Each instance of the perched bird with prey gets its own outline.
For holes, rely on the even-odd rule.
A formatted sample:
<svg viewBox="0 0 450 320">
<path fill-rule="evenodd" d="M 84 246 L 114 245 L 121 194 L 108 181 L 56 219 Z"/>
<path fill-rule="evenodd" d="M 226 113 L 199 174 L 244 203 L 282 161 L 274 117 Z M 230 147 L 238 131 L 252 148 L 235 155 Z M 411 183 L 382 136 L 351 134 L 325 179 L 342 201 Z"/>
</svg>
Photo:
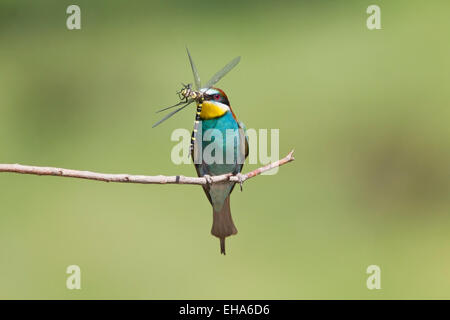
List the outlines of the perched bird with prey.
<svg viewBox="0 0 450 320">
<path fill-rule="evenodd" d="M 197 105 L 193 131 L 191 137 L 190 153 L 199 177 L 205 177 L 207 181 L 211 182 L 211 176 L 221 175 L 230 173 L 240 178 L 244 162 L 248 155 L 249 149 L 245 126 L 237 118 L 231 107 L 230 102 L 225 92 L 214 85 L 239 63 L 241 57 L 236 57 L 219 71 L 202 87 L 200 77 L 188 48 L 187 52 L 194 79 L 194 88 L 192 84 L 184 85 L 178 93 L 181 101 L 174 105 L 157 111 L 159 112 L 178 107 L 152 126 L 155 127 L 194 102 Z M 226 255 L 225 244 L 225 238 L 237 233 L 230 211 L 230 196 L 236 182 L 227 181 L 220 183 L 209 183 L 202 186 L 207 198 L 213 207 L 213 220 L 211 234 L 220 239 L 220 252 Z"/>
</svg>

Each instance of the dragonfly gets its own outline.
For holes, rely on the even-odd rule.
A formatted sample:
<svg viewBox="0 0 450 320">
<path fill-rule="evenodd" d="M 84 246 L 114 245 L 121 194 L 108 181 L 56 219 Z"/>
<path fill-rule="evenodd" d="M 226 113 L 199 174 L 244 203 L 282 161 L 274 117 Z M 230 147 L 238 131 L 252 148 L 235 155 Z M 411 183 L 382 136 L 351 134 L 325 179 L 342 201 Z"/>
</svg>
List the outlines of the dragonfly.
<svg viewBox="0 0 450 320">
<path fill-rule="evenodd" d="M 241 58 L 240 55 L 232 60 L 212 76 L 210 80 L 202 87 L 199 74 L 188 48 L 186 48 L 187 53 L 192 71 L 194 80 L 194 88 L 192 84 L 182 85 L 183 86 L 181 90 L 177 92 L 180 99 L 180 101 L 174 105 L 155 111 L 158 113 L 174 108 L 178 107 L 178 108 L 166 115 L 152 126 L 152 128 L 157 126 L 194 102 L 196 102 L 197 106 L 193 135 L 197 130 L 200 117 L 202 102 L 208 94 L 208 90 L 212 88 L 217 83 L 238 64 Z"/>
</svg>

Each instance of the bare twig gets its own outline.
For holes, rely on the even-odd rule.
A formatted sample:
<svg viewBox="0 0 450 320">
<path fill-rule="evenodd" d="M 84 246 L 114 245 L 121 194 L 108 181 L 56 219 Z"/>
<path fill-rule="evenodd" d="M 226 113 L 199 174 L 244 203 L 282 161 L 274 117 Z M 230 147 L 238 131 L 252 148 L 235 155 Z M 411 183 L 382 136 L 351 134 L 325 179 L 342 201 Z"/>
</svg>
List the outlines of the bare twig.
<svg viewBox="0 0 450 320">
<path fill-rule="evenodd" d="M 75 178 L 101 181 L 108 182 L 131 183 L 152 184 L 180 184 L 205 185 L 208 183 L 206 178 L 201 177 L 169 176 L 158 175 L 158 176 L 131 175 L 127 174 L 108 174 L 51 167 L 41 167 L 16 164 L 0 164 L 0 172 L 4 172 L 24 174 L 43 175 Z M 293 149 L 287 156 L 282 159 L 241 175 L 240 179 L 236 176 L 231 174 L 227 174 L 216 176 L 211 176 L 211 183 L 226 182 L 224 181 L 242 182 L 274 168 L 285 164 L 294 160 L 293 153 Z"/>
</svg>

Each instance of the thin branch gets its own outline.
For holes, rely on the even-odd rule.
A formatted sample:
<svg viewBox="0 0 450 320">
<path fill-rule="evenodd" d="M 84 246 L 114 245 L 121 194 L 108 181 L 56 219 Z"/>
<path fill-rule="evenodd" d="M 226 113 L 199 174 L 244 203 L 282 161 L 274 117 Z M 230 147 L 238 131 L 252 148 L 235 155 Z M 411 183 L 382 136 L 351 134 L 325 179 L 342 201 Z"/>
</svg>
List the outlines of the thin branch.
<svg viewBox="0 0 450 320">
<path fill-rule="evenodd" d="M 41 167 L 16 164 L 0 164 L 0 172 L 4 172 L 24 174 L 54 176 L 75 178 L 108 182 L 130 183 L 151 184 L 179 184 L 202 185 L 208 184 L 207 178 L 202 177 L 186 177 L 181 175 L 175 176 L 165 176 L 161 175 L 155 176 L 133 175 L 125 174 L 108 174 L 51 167 Z M 293 154 L 293 150 L 285 157 L 277 161 L 244 174 L 239 177 L 231 174 L 227 174 L 216 176 L 211 176 L 211 183 L 215 183 L 228 181 L 237 182 L 242 182 L 269 170 L 283 165 L 294 160 Z"/>
</svg>

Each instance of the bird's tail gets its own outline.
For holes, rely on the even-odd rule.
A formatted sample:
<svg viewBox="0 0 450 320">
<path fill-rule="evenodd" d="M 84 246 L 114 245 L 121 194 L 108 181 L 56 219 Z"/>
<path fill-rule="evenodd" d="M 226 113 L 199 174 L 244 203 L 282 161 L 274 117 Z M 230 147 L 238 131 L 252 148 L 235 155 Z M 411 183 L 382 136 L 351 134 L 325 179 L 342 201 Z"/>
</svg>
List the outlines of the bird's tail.
<svg viewBox="0 0 450 320">
<path fill-rule="evenodd" d="M 211 234 L 219 238 L 220 242 L 221 253 L 225 255 L 226 254 L 225 249 L 225 238 L 229 236 L 237 234 L 237 230 L 233 222 L 230 209 L 230 195 L 225 200 L 223 207 L 220 211 L 215 211 L 213 208 L 213 223 L 211 231 Z"/>
</svg>

